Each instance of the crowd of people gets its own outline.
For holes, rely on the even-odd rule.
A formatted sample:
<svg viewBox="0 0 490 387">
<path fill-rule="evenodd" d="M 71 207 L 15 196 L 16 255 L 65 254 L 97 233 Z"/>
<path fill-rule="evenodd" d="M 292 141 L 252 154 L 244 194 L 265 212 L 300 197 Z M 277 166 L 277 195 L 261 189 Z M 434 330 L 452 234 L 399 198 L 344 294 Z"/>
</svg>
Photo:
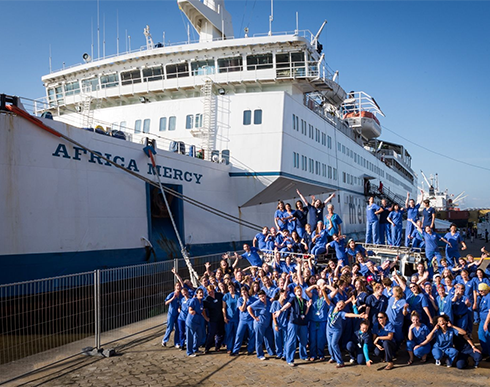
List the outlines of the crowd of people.
<svg viewBox="0 0 490 387">
<path fill-rule="evenodd" d="M 385 370 L 392 369 L 398 352 L 407 351 L 409 365 L 415 361 L 426 362 L 431 355 L 437 365 L 456 366 L 460 368 L 477 367 L 483 358 L 490 356 L 490 270 L 481 268 L 482 260 L 490 254 L 483 247 L 481 257 L 461 256 L 459 252 L 467 247 L 454 224 L 443 238 L 434 232 L 435 213 L 427 201 L 422 216 L 419 220 L 419 206 L 408 195 L 404 209 L 395 204 L 389 208 L 386 201 L 378 205 L 370 197 L 367 209 L 366 243 L 384 243 L 398 247 L 401 243 L 401 214 L 407 213 L 405 245 L 424 249 L 427 260 L 417 263 L 417 272 L 406 280 L 397 269 L 398 259 L 375 264 L 363 246 L 342 235 L 342 219 L 335 213 L 331 195 L 323 202 L 312 196 L 310 204 L 298 190 L 299 198 L 293 211 L 291 205 L 280 202 L 274 216 L 274 227 L 266 227 L 254 237 L 252 245 L 244 244 L 244 254 L 225 254 L 215 271 L 208 262 L 197 288 L 188 280 L 184 280 L 173 270 L 177 280 L 174 291 L 168 295 L 165 302 L 168 307 L 167 328 L 161 344 L 166 346 L 173 330 L 175 347 L 185 350 L 190 358 L 224 347 L 230 356 L 238 356 L 243 349 L 249 355 L 255 352 L 259 360 L 266 360 L 264 348 L 269 357 L 285 360 L 288 365 L 295 366 L 295 358 L 310 361 L 327 360 L 342 369 L 346 362 L 369 366 L 379 360 L 386 362 Z M 317 265 L 317 258 L 330 250 L 336 253 L 324 266 Z M 479 349 L 472 340 L 472 331 L 478 326 Z M 444 257 L 439 253 L 438 240 L 447 244 Z M 240 260 L 247 260 L 251 266 L 241 269 Z"/>
</svg>

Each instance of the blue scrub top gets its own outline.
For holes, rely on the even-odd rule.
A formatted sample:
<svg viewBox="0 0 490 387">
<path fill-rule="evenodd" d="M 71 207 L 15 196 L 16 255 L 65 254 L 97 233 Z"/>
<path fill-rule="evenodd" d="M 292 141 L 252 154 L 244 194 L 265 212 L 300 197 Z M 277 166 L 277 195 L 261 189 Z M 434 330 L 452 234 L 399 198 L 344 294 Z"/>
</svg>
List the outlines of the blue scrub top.
<svg viewBox="0 0 490 387">
<path fill-rule="evenodd" d="M 226 293 L 223 298 L 223 302 L 225 302 L 226 306 L 226 314 L 228 319 L 232 321 L 238 321 L 239 319 L 238 303 L 239 295 L 235 293 L 233 297 L 230 293 Z"/>
<path fill-rule="evenodd" d="M 441 238 L 438 234 L 433 232 L 434 233 L 430 234 L 424 231 L 423 234 L 425 245 L 426 252 L 433 252 L 438 251 L 438 242 Z"/>
<path fill-rule="evenodd" d="M 446 253 L 449 254 L 459 253 L 459 244 L 463 241 L 461 236 L 459 232 L 456 232 L 454 235 L 449 232 L 447 233 L 446 233 L 444 237 L 451 245 L 446 244 Z"/>
<path fill-rule="evenodd" d="M 437 295 L 436 299 L 436 303 L 438 307 L 438 312 L 439 316 L 444 314 L 448 316 L 451 321 L 453 321 L 452 302 L 452 296 L 450 295 L 446 295 L 446 296 L 442 298 L 438 295 Z"/>
<path fill-rule="evenodd" d="M 243 258 L 247 259 L 252 266 L 256 266 L 258 267 L 262 266 L 262 261 L 260 257 L 257 253 L 258 249 L 254 247 L 250 247 L 250 252 L 246 252 L 241 255 Z"/>
<path fill-rule="evenodd" d="M 403 210 L 399 210 L 399 211 L 391 211 L 388 217 L 396 226 L 402 226 L 403 222 Z"/>
<path fill-rule="evenodd" d="M 289 216 L 286 211 L 282 211 L 279 209 L 278 208 L 275 212 L 274 217 L 275 220 L 277 220 L 277 225 L 279 226 L 280 230 L 283 230 L 287 228 L 287 221 L 286 221 L 283 219 Z"/>
<path fill-rule="evenodd" d="M 429 329 L 425 324 L 421 324 L 419 328 L 417 329 L 416 327 L 412 328 L 413 340 L 415 344 L 416 345 L 417 345 L 423 342 L 430 333 Z"/>
<path fill-rule="evenodd" d="M 240 310 L 238 310 L 239 314 L 239 321 L 245 322 L 249 322 L 253 321 L 253 318 L 249 314 L 247 309 L 243 312 Z M 254 302 L 256 301 L 256 298 L 252 296 L 248 299 L 246 304 L 247 308 Z M 242 306 L 244 302 L 243 296 L 238 299 L 237 306 L 238 308 Z"/>
<path fill-rule="evenodd" d="M 282 313 L 276 318 L 277 324 L 278 327 L 282 328 L 286 328 L 288 323 L 289 317 L 289 308 L 288 310 Z M 272 302 L 270 311 L 271 313 L 272 314 L 278 311 L 282 308 L 282 306 L 278 300 L 276 300 Z"/>
<path fill-rule="evenodd" d="M 420 206 L 420 204 L 416 204 L 414 207 L 414 208 L 409 207 L 406 209 L 407 213 L 407 219 L 411 219 L 415 221 L 415 223 L 418 219 L 418 215 Z"/>
<path fill-rule="evenodd" d="M 266 235 L 265 235 L 261 232 L 262 233 L 257 233 L 255 237 L 257 240 L 258 249 L 261 250 L 267 250 Z"/>
<path fill-rule="evenodd" d="M 168 314 L 171 315 L 178 315 L 179 312 L 178 309 L 180 306 L 183 296 L 181 293 L 179 296 L 172 300 L 170 304 L 168 304 Z M 175 292 L 172 292 L 166 297 L 165 302 L 169 300 L 173 297 Z"/>
<path fill-rule="evenodd" d="M 204 319 L 205 318 L 201 315 L 204 309 L 204 305 L 203 300 L 199 301 L 200 300 L 196 298 L 192 298 L 189 303 L 188 307 L 193 309 L 196 313 L 194 314 L 188 313 L 186 320 L 186 325 L 189 326 L 197 326 L 201 324 Z"/>
<path fill-rule="evenodd" d="M 407 304 L 405 299 L 396 300 L 393 296 L 388 299 L 388 305 L 386 311 L 388 318 L 389 322 L 395 325 L 403 325 L 404 319 L 403 311 L 405 304 Z"/>
<path fill-rule="evenodd" d="M 338 214 L 334 213 L 329 219 L 327 214 L 326 216 L 325 214 L 324 220 L 325 228 L 330 236 L 334 235 L 339 233 L 339 226 L 343 223 L 341 218 Z M 329 230 L 330 225 L 333 227 Z"/>
<path fill-rule="evenodd" d="M 316 322 L 320 322 L 327 321 L 327 318 L 329 306 L 323 297 L 319 297 L 318 290 L 313 288 L 312 292 L 312 299 L 311 297 L 312 303 L 309 313 L 309 317 L 310 321 Z"/>
<path fill-rule="evenodd" d="M 260 318 L 259 319 L 258 324 L 266 326 L 271 324 L 272 317 L 271 312 L 271 304 L 270 300 L 266 298 L 266 303 L 264 303 L 259 299 L 258 299 L 250 305 L 250 306 L 253 311 L 255 316 Z"/>
<path fill-rule="evenodd" d="M 193 298 L 185 299 L 185 297 L 181 299 L 180 312 L 178 319 L 184 321 L 186 320 L 188 313 L 188 309 L 190 302 L 192 299 Z"/>
<path fill-rule="evenodd" d="M 425 228 L 427 226 L 431 226 L 432 220 L 432 214 L 435 214 L 435 212 L 434 208 L 430 207 L 428 209 L 426 208 L 423 209 L 423 226 L 421 227 Z"/>
<path fill-rule="evenodd" d="M 391 322 L 387 322 L 385 326 L 383 327 L 378 323 L 376 323 L 373 327 L 373 334 L 377 335 L 378 336 L 386 336 L 390 333 L 395 333 L 395 329 L 392 323 Z"/>
<path fill-rule="evenodd" d="M 379 210 L 381 207 L 375 203 L 372 204 L 367 206 L 366 209 L 367 222 L 370 223 L 377 222 L 378 220 L 378 216 L 374 213 Z"/>
<path fill-rule="evenodd" d="M 346 317 L 345 318 L 345 313 L 343 310 L 335 313 L 334 310 L 336 308 L 331 308 L 331 309 L 328 315 L 327 323 L 327 327 L 329 330 L 338 332 L 342 331 Z"/>
<path fill-rule="evenodd" d="M 445 349 L 452 348 L 453 344 L 454 336 L 458 335 L 458 331 L 455 329 L 451 327 L 447 327 L 447 329 L 446 333 L 443 332 L 441 328 L 437 329 L 434 334 L 435 343 L 434 345 L 438 347 L 440 349 Z"/>
<path fill-rule="evenodd" d="M 478 306 L 478 310 L 481 323 L 485 321 L 490 310 L 490 294 L 489 292 L 486 296 L 482 297 L 480 297 L 480 300 Z"/>
</svg>

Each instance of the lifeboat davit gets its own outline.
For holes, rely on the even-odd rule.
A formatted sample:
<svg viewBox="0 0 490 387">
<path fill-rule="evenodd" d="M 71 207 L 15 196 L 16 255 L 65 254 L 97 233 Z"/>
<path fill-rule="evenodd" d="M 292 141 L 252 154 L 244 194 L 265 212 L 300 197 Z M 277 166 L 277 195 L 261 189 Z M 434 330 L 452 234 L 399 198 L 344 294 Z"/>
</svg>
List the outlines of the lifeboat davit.
<svg viewBox="0 0 490 387">
<path fill-rule="evenodd" d="M 350 127 L 356 130 L 363 136 L 369 140 L 375 138 L 379 137 L 381 134 L 381 126 L 379 121 L 376 116 L 372 113 L 368 111 L 360 111 L 356 112 L 349 112 L 343 117 L 347 120 Z"/>
</svg>

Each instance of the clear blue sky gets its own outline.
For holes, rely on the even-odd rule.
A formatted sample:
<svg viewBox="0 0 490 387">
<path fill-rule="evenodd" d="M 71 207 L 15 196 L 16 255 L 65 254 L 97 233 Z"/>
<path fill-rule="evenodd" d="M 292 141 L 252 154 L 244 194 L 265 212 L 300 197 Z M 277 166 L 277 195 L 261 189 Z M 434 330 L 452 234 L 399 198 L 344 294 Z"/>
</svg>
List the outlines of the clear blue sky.
<svg viewBox="0 0 490 387">
<path fill-rule="evenodd" d="M 381 138 L 406 145 L 413 158 L 413 168 L 420 175 L 421 168 L 426 175 L 438 173 L 441 187 L 456 195 L 465 190 L 468 195 L 462 207 L 490 207 L 490 157 L 487 152 L 490 136 L 490 78 L 488 71 L 490 60 L 490 2 L 486 1 L 358 1 L 283 1 L 275 0 L 273 31 L 294 31 L 298 10 L 300 29 L 308 29 L 315 33 L 325 18 L 329 21 L 321 37 L 327 62 L 332 69 L 340 71 L 340 82 L 345 90 L 365 91 L 375 98 L 386 115 L 381 121 L 385 129 Z M 84 52 L 90 52 L 93 32 L 96 56 L 97 1 L 44 1 L 0 0 L 2 25 L 2 41 L 0 59 L 0 92 L 32 98 L 44 97 L 41 76 L 49 72 L 49 51 L 51 46 L 52 70 L 79 63 Z M 166 33 L 166 41 L 177 42 L 187 40 L 187 21 L 178 8 L 176 0 L 142 1 L 99 1 L 101 43 L 105 19 L 106 55 L 116 54 L 116 21 L 119 20 L 120 51 L 126 50 L 126 34 L 131 35 L 131 49 L 145 45 L 143 29 L 148 23 L 155 42 L 162 40 L 162 33 Z M 250 34 L 268 32 L 270 1 L 258 0 L 226 1 L 226 6 L 233 17 L 235 36 L 243 36 L 244 27 L 250 28 Z M 444 155 L 475 166 L 471 166 L 447 159 Z M 190 38 L 198 38 L 193 31 Z"/>
</svg>

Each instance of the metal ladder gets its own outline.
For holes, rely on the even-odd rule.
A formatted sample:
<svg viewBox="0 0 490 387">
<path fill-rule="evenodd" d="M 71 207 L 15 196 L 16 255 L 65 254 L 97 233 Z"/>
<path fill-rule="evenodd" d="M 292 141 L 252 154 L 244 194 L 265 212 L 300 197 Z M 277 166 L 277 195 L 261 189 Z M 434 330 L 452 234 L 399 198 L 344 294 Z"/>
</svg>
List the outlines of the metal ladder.
<svg viewBox="0 0 490 387">
<path fill-rule="evenodd" d="M 203 97 L 203 126 L 201 130 L 202 142 L 202 147 L 204 150 L 206 160 L 211 160 L 211 152 L 215 149 L 216 127 L 216 98 L 213 92 L 213 82 L 211 79 L 207 79 L 201 90 L 201 94 Z"/>
</svg>

